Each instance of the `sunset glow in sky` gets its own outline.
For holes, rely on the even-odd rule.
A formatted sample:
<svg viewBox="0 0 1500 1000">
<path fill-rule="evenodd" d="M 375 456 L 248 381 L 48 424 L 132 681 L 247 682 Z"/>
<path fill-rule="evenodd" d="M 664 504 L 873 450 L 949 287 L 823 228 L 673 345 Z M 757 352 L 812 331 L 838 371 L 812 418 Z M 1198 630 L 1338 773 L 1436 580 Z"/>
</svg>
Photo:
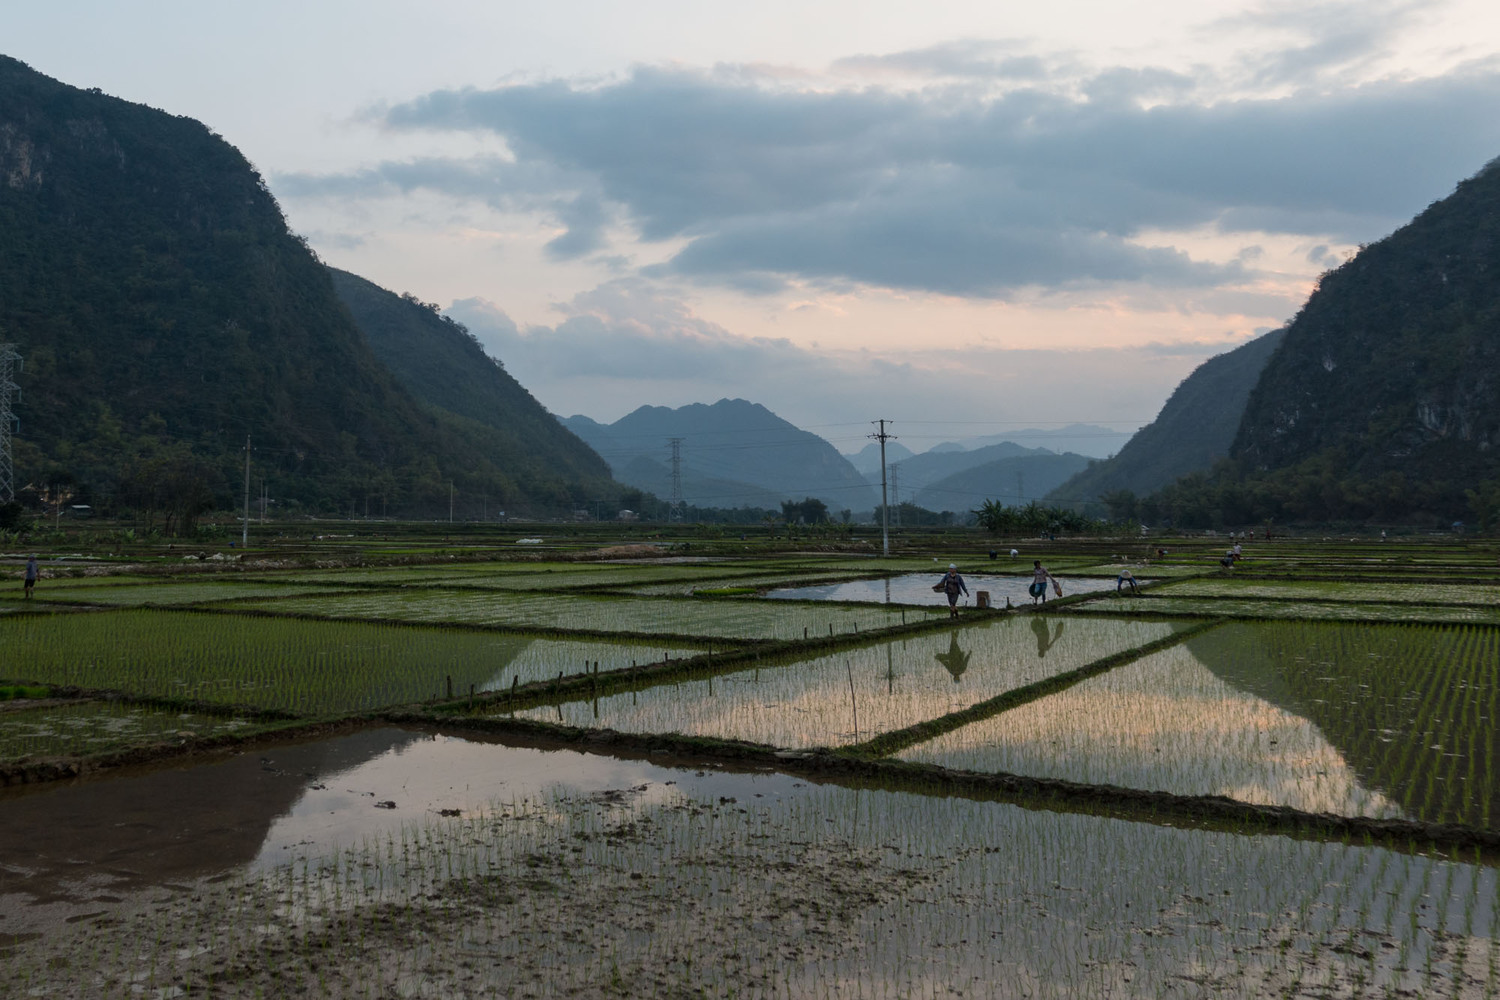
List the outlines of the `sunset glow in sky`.
<svg viewBox="0 0 1500 1000">
<path fill-rule="evenodd" d="M 1085 420 L 1131 430 L 1152 418 L 1173 386 L 1200 361 L 1290 319 L 1321 272 L 1394 229 L 1500 153 L 1500 8 L 1491 2 L 1199 3 L 423 3 L 43 3 L 7 9 L 0 50 L 64 81 L 200 119 L 242 150 L 266 177 L 291 223 L 328 262 L 449 309 L 553 412 L 613 420 L 637 406 L 749 398 L 853 451 L 873 417 L 889 417 L 916 451 L 943 439 Z"/>
</svg>

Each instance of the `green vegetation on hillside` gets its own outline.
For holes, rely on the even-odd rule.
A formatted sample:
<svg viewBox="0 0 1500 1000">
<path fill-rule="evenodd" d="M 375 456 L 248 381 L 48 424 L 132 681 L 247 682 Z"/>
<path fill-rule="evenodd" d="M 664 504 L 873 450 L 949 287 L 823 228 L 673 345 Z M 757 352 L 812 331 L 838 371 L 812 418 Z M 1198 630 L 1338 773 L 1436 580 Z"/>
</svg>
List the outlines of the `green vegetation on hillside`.
<svg viewBox="0 0 1500 1000">
<path fill-rule="evenodd" d="M 321 511 L 370 502 L 392 512 L 446 511 L 451 488 L 506 504 L 568 505 L 575 490 L 592 496 L 602 477 L 560 472 L 545 482 L 527 474 L 489 431 L 425 411 L 382 365 L 336 294 L 328 273 L 301 239 L 292 234 L 262 179 L 240 153 L 199 122 L 57 82 L 2 56 L 0 59 L 0 341 L 14 342 L 25 358 L 15 465 L 29 503 L 88 503 L 103 509 L 150 510 L 165 517 L 168 530 L 186 530 L 204 509 L 229 505 L 242 482 L 245 438 L 253 439 L 253 476 L 283 509 Z"/>
</svg>

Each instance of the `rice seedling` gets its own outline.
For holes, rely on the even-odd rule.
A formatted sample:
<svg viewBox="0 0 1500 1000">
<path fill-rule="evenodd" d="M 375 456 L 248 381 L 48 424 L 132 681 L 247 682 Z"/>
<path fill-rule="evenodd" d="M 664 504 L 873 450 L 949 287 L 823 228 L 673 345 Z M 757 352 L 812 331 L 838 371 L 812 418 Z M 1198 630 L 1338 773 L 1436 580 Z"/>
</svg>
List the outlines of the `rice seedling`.
<svg viewBox="0 0 1500 1000">
<path fill-rule="evenodd" d="M 241 731 L 253 724 L 247 719 L 151 708 L 111 701 L 96 701 L 0 713 L 0 761 L 35 757 L 89 755 L 185 737 L 205 738 Z"/>
<path fill-rule="evenodd" d="M 480 625 L 516 629 L 545 629 L 585 633 L 763 640 L 786 640 L 874 631 L 930 614 L 946 614 L 946 609 L 926 611 L 838 606 L 824 608 L 780 605 L 751 599 L 714 601 L 598 595 L 535 595 L 512 592 L 475 593 L 471 591 L 425 589 L 396 592 L 293 597 L 278 601 L 247 601 L 243 606 L 270 611 L 335 618 Z"/>
<path fill-rule="evenodd" d="M 954 712 L 1011 690 L 1172 634 L 1172 624 L 1156 622 L 1133 623 L 1038 616 L 1002 618 L 941 633 L 887 641 L 822 656 L 778 662 L 702 680 L 692 680 L 527 710 L 521 716 L 580 727 L 651 733 L 670 732 L 746 740 L 791 748 L 846 745 Z"/>
<path fill-rule="evenodd" d="M 313 585 L 263 584 L 234 581 L 204 581 L 193 579 L 180 582 L 161 582 L 115 586 L 89 585 L 76 586 L 59 581 L 59 585 L 39 587 L 35 599 L 53 602 L 118 606 L 167 605 L 184 605 L 240 599 L 274 597 L 322 592 L 324 588 Z M 13 594 L 7 591 L 0 595 L 4 600 L 21 600 L 19 592 Z"/>
<path fill-rule="evenodd" d="M 1500 606 L 1500 587 L 1469 584 L 1366 582 L 1292 581 L 1196 579 L 1169 584 L 1156 594 L 1161 597 L 1218 597 L 1310 601 L 1333 601 L 1367 603 L 1416 603 L 1458 606 L 1465 605 Z"/>
<path fill-rule="evenodd" d="M 1484 993 L 1500 933 L 1495 869 L 1353 845 L 1189 830 L 952 798 L 714 775 L 700 783 L 690 773 L 635 765 L 631 788 L 600 794 L 562 785 L 525 793 L 458 818 L 430 817 L 181 895 L 97 926 L 72 926 L 16 948 L 0 969 L 0 983 L 14 993 L 88 982 L 150 993 L 212 982 L 215 995 L 527 995 L 545 997 L 597 994 L 795 997 L 987 995 L 997 986 L 1039 997 L 1345 995 L 1469 996 Z"/>
<path fill-rule="evenodd" d="M 947 599 L 931 590 L 938 577 L 930 573 L 874 580 L 861 580 L 817 585 L 784 587 L 770 591 L 766 596 L 773 599 L 945 605 Z M 960 600 L 970 606 L 976 601 L 972 595 L 979 591 L 988 591 L 992 606 L 998 607 L 1031 605 L 1032 600 L 1028 592 L 1032 576 L 1005 576 L 967 575 L 965 581 L 971 596 Z M 1070 576 L 1060 580 L 1066 594 L 1088 593 L 1114 589 L 1116 582 L 1114 577 L 1107 579 Z"/>
<path fill-rule="evenodd" d="M 1500 624 L 1500 608 L 1490 607 L 1437 606 L 1408 603 L 1302 602 L 1227 598 L 1151 596 L 1104 598 L 1093 600 L 1083 606 L 1086 611 L 1128 615 L 1150 614 L 1253 619 L 1276 619 L 1318 621 L 1444 623 Z"/>
<path fill-rule="evenodd" d="M 672 655 L 693 655 L 697 648 L 669 643 L 592 642 L 450 630 L 162 611 L 143 609 L 80 615 L 25 615 L 0 621 L 0 647 L 28 650 L 24 662 L 7 667 L 31 675 L 14 679 L 126 691 L 147 696 L 250 706 L 315 715 L 364 711 L 477 689 L 497 688 L 597 669 L 615 669 Z"/>
<path fill-rule="evenodd" d="M 1352 768 L 1313 722 L 1223 681 L 1197 658 L 1192 641 L 1160 651 L 1063 691 L 945 735 L 899 754 L 904 759 L 970 770 L 1007 772 L 1192 795 L 1221 795 L 1250 803 L 1289 806 L 1308 812 L 1392 818 L 1402 818 L 1401 809 L 1377 791 L 1365 788 Z"/>
</svg>

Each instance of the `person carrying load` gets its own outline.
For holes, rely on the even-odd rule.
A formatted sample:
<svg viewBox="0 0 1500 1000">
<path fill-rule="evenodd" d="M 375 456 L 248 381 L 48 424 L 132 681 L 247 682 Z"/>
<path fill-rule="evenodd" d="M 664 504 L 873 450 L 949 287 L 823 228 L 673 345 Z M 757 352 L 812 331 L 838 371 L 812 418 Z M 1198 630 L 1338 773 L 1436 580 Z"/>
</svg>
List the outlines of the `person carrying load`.
<svg viewBox="0 0 1500 1000">
<path fill-rule="evenodd" d="M 1034 561 L 1033 580 L 1028 589 L 1035 605 L 1039 601 L 1045 604 L 1049 580 L 1057 583 L 1048 570 L 1040 564 L 1040 560 Z M 1057 586 L 1060 594 L 1060 585 Z"/>
<path fill-rule="evenodd" d="M 950 564 L 946 574 L 932 589 L 936 592 L 945 593 L 950 607 L 950 617 L 958 618 L 959 614 L 956 603 L 960 592 L 968 597 L 968 592 L 965 582 L 959 573 L 956 564 Z"/>
</svg>

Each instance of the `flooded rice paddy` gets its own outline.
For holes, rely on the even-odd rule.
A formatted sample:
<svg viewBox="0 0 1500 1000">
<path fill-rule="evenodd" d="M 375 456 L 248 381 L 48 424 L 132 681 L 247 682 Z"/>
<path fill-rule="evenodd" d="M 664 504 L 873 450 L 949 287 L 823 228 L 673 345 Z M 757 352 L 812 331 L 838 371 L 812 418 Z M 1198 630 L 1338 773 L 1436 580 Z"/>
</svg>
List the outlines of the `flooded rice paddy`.
<svg viewBox="0 0 1500 1000">
<path fill-rule="evenodd" d="M 882 579 L 871 579 L 805 586 L 785 587 L 769 591 L 766 596 L 774 599 L 835 601 L 946 606 L 946 597 L 931 588 L 941 577 L 941 573 L 914 574 Z M 1033 579 L 1030 575 L 1018 576 L 965 575 L 969 596 L 960 596 L 960 605 L 971 607 L 977 603 L 976 592 L 987 591 L 992 607 L 1032 605 L 1033 600 L 1027 591 Z M 1115 590 L 1116 578 L 1082 577 L 1059 577 L 1065 595 Z M 1054 595 L 1050 588 L 1047 596 L 1050 600 Z"/>
<path fill-rule="evenodd" d="M 1112 590 L 1116 566 L 1169 582 L 1137 597 L 1106 593 L 1051 609 L 1005 613 L 1003 585 L 971 575 L 1003 608 L 947 620 L 929 555 L 888 561 L 841 556 L 637 562 L 445 562 L 393 567 L 43 581 L 69 613 L 7 599 L 0 624 L 1 696 L 0 798 L 0 992 L 7 996 L 212 996 L 1235 997 L 1500 997 L 1499 884 L 1500 604 L 1483 584 L 1495 554 L 1458 544 L 1252 546 L 1254 579 L 1217 572 L 1213 541 L 1143 565 L 1151 553 L 1085 546 L 1045 556 L 1071 597 L 1086 584 Z M 799 603 L 755 596 L 778 584 L 803 585 Z M 96 771 L 133 747 L 147 763 Z M 83 779 L 24 783 L 83 770 Z"/>
<path fill-rule="evenodd" d="M 751 741 L 786 748 L 845 745 L 942 716 L 1099 659 L 1171 635 L 1175 626 L 1160 622 L 1135 623 L 1037 616 L 1024 619 L 1012 617 L 854 648 L 839 653 L 755 667 L 701 680 L 690 680 L 533 709 L 522 716 L 566 725 L 641 733 L 668 732 Z"/>
<path fill-rule="evenodd" d="M 1193 830 L 916 793 L 849 789 L 771 773 L 745 774 L 382 730 L 202 766 L 118 779 L 103 802 L 77 795 L 83 784 L 2 799 L 10 822 L 0 901 L 35 900 L 32 923 L 13 925 L 0 980 L 18 994 L 88 996 L 213 992 L 230 995 L 662 996 L 1074 996 L 1477 995 L 1497 989 L 1496 869 L 1370 847 Z M 59 825 L 73 831 L 67 843 L 36 834 Z M 165 859 L 159 845 L 174 840 L 192 848 Z"/>
</svg>

